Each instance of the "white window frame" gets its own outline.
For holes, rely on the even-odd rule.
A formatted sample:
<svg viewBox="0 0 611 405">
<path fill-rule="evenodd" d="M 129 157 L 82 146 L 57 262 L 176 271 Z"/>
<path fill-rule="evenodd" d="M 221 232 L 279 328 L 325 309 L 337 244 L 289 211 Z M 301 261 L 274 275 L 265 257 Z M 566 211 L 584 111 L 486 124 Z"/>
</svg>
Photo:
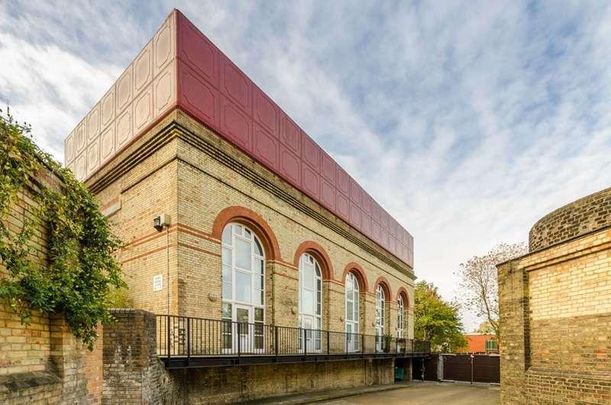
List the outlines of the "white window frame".
<svg viewBox="0 0 611 405">
<path fill-rule="evenodd" d="M 307 351 L 309 352 L 322 350 L 321 334 L 323 317 L 322 315 L 323 309 L 322 274 L 320 265 L 314 256 L 306 252 L 301 255 L 299 263 L 299 318 L 300 326 L 305 329 L 307 321 L 314 320 L 314 324 L 307 328 L 310 330 L 306 332 L 308 337 Z M 310 313 L 304 312 L 303 297 L 305 291 L 310 291 L 314 293 L 316 300 L 315 304 L 316 308 L 315 313 Z M 305 275 L 305 266 L 313 266 L 314 269 L 312 282 L 313 288 L 306 288 Z M 300 334 L 300 348 L 301 344 L 302 337 Z"/>
<path fill-rule="evenodd" d="M 385 321 L 385 300 L 386 302 L 385 292 L 381 284 L 376 287 L 375 323 L 376 347 L 376 351 L 382 351 L 384 347 Z"/>
<path fill-rule="evenodd" d="M 405 306 L 403 294 L 399 294 L 397 301 L 397 323 L 396 338 L 404 338 L 405 330 Z"/>
<path fill-rule="evenodd" d="M 350 272 L 346 275 L 345 290 L 345 332 L 347 333 L 346 338 L 346 348 L 348 352 L 356 352 L 360 350 L 359 338 L 360 326 L 360 287 L 357 279 L 354 273 Z M 352 302 L 353 311 L 350 317 L 348 315 L 348 302 Z M 352 328 L 350 336 L 348 333 L 349 324 Z"/>
<path fill-rule="evenodd" d="M 265 303 L 265 254 L 262 243 L 255 233 L 248 227 L 239 223 L 232 222 L 225 226 L 222 236 L 221 281 L 222 310 L 221 319 L 234 322 L 232 329 L 224 330 L 224 335 L 233 334 L 232 345 L 236 345 L 236 340 L 238 335 L 235 322 L 237 308 L 250 308 L 249 322 L 256 325 L 249 326 L 249 334 L 254 343 L 250 342 L 246 345 L 258 350 L 263 350 L 262 333 L 266 318 Z M 236 263 L 236 239 L 249 243 L 251 252 L 250 261 L 250 269 L 239 268 Z M 250 275 L 250 301 L 238 300 L 236 296 L 236 274 L 238 273 Z M 227 297 L 225 293 L 225 285 L 227 281 L 224 277 L 228 272 L 230 276 L 230 285 L 231 296 Z M 262 319 L 256 319 L 257 309 L 262 309 Z"/>
</svg>

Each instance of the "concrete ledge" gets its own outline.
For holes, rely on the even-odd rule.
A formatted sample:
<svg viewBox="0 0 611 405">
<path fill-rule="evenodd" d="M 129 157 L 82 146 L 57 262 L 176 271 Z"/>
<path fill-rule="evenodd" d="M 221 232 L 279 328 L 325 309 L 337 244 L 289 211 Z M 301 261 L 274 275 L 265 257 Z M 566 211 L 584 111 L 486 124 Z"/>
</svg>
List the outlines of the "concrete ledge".
<svg viewBox="0 0 611 405">
<path fill-rule="evenodd" d="M 38 372 L 27 372 L 4 375 L 0 376 L 0 393 L 4 394 L 5 393 L 18 391 L 47 385 L 60 384 L 61 382 L 60 378 L 54 373 L 43 371 Z"/>
</svg>

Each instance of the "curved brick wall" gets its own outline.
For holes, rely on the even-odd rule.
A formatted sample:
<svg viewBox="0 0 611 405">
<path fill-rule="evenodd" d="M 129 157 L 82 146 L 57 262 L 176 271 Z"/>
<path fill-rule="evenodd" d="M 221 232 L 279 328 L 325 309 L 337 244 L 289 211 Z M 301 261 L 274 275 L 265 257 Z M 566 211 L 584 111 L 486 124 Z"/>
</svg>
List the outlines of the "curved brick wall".
<svg viewBox="0 0 611 405">
<path fill-rule="evenodd" d="M 530 251 L 538 250 L 562 241 L 600 229 L 611 225 L 611 188 L 606 189 L 577 200 L 558 209 L 552 212 L 541 219 L 532 227 L 529 233 L 529 247 Z"/>
</svg>

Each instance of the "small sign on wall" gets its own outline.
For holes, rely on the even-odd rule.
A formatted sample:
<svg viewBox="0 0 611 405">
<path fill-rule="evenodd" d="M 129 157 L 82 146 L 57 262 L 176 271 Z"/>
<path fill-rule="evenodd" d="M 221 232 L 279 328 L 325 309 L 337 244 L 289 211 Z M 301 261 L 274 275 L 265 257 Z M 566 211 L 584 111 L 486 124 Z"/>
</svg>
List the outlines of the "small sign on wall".
<svg viewBox="0 0 611 405">
<path fill-rule="evenodd" d="M 155 275 L 153 278 L 153 291 L 161 291 L 163 287 L 163 275 L 159 274 L 160 275 Z"/>
</svg>

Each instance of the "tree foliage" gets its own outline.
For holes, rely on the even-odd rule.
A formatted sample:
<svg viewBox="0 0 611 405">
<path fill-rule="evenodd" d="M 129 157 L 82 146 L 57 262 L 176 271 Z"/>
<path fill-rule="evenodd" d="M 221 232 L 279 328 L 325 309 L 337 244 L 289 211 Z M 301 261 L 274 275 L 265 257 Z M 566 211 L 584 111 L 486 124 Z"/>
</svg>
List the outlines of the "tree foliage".
<svg viewBox="0 0 611 405">
<path fill-rule="evenodd" d="M 415 338 L 430 341 L 433 350 L 444 352 L 453 352 L 467 344 L 462 332 L 462 325 L 459 314 L 459 306 L 455 303 L 450 303 L 443 300 L 435 286 L 431 283 L 421 281 L 416 284 L 415 293 L 415 308 L 414 312 L 415 322 Z"/>
<path fill-rule="evenodd" d="M 460 282 L 461 300 L 466 308 L 474 311 L 477 316 L 487 321 L 494 334 L 500 337 L 499 320 L 498 291 L 498 274 L 496 265 L 527 253 L 527 249 L 525 243 L 511 244 L 505 244 L 500 244 L 483 256 L 474 256 L 460 265 L 460 270 L 458 274 L 460 278 Z"/>
<path fill-rule="evenodd" d="M 4 114 L 0 111 L 0 262 L 7 270 L 6 276 L 0 279 L 0 299 L 5 299 L 26 325 L 29 321 L 33 310 L 63 313 L 73 334 L 91 348 L 96 336 L 96 324 L 110 319 L 108 293 L 111 289 L 124 287 L 118 264 L 112 254 L 119 246 L 119 240 L 111 233 L 107 219 L 100 212 L 94 198 L 78 180 L 49 155 L 41 151 L 29 137 L 31 127 L 16 122 L 8 113 Z M 8 216 L 20 197 L 27 194 L 31 195 L 35 202 L 32 215 L 25 215 L 21 226 L 16 229 L 8 225 Z M 33 239 L 40 234 L 41 230 L 45 233 L 48 253 L 45 261 L 34 260 L 35 253 Z M 36 181 L 37 177 L 50 170 L 61 180 L 61 188 L 48 186 L 44 181 Z"/>
</svg>

